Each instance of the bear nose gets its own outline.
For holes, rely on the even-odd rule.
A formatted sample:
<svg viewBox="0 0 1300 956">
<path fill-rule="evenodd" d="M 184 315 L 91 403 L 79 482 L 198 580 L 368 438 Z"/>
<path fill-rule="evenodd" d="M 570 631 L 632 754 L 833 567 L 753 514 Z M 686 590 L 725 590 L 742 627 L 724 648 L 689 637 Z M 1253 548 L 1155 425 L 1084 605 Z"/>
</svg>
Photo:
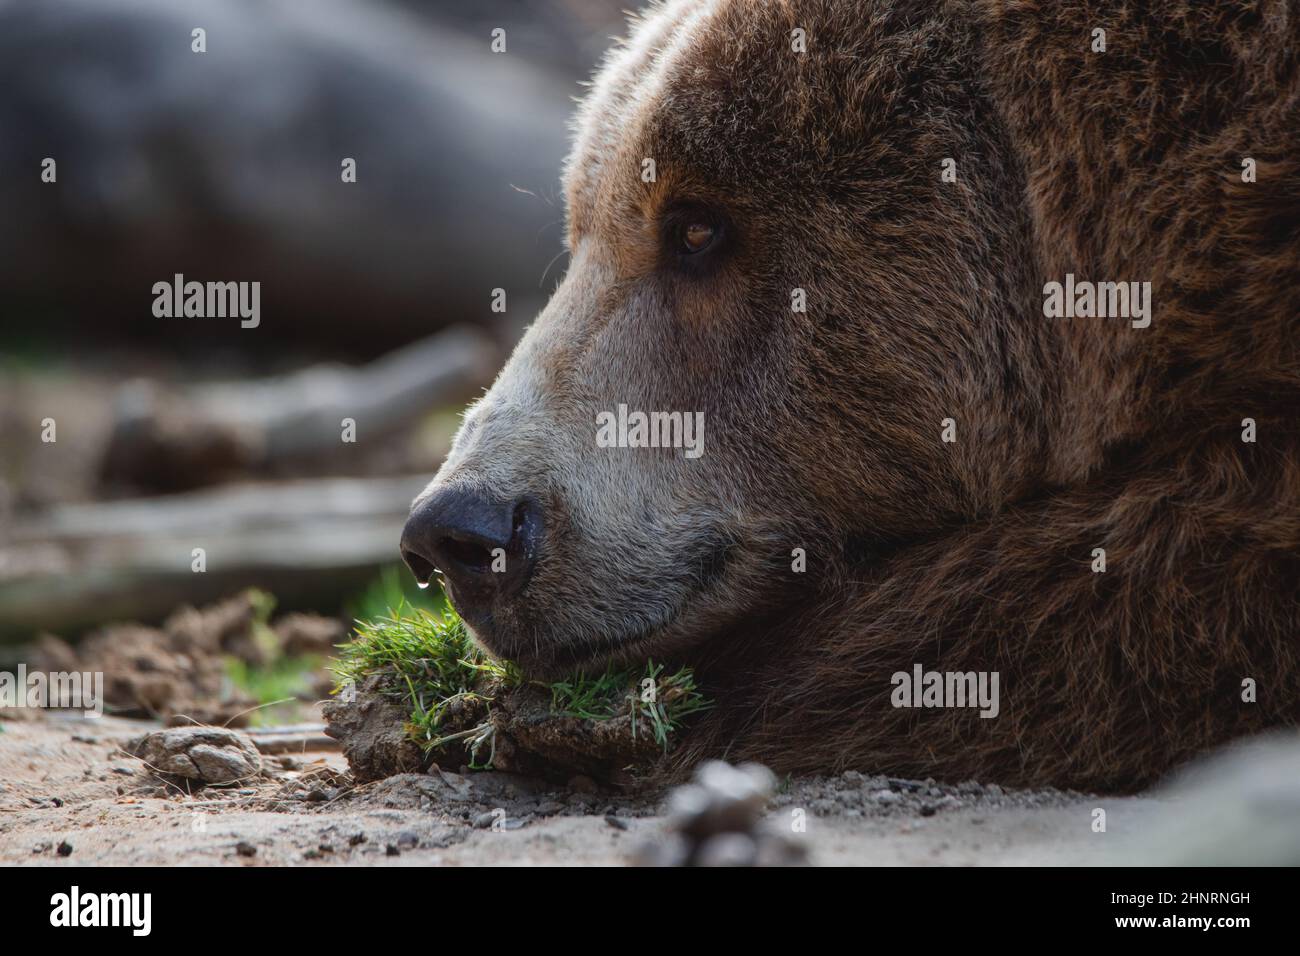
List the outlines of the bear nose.
<svg viewBox="0 0 1300 956">
<path fill-rule="evenodd" d="M 413 510 L 404 528 L 400 543 L 401 556 L 421 583 L 426 583 L 435 572 L 442 572 L 459 611 L 466 616 L 488 609 L 494 599 L 512 597 L 524 586 L 534 567 L 541 524 L 541 510 L 532 500 L 500 501 L 475 488 L 449 487 L 434 492 Z"/>
</svg>

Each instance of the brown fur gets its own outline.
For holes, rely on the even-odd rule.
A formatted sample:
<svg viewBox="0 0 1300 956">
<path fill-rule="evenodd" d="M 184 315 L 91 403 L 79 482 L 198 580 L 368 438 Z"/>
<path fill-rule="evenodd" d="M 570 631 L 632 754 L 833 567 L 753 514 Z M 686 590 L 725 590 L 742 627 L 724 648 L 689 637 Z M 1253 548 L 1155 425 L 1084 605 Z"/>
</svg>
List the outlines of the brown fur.
<svg viewBox="0 0 1300 956">
<path fill-rule="evenodd" d="M 663 623 L 644 626 L 630 597 L 620 605 L 629 636 L 603 657 L 674 656 L 696 663 L 718 705 L 689 738 L 681 756 L 764 760 L 782 773 L 860 769 L 914 776 L 1113 789 L 1138 788 L 1207 746 L 1300 717 L 1300 70 L 1300 10 L 1285 2 L 860 2 L 856 0 L 701 0 L 655 8 L 624 57 L 610 62 L 585 105 L 567 178 L 574 267 L 521 351 L 552 422 L 627 398 L 635 407 L 705 409 L 711 448 L 695 472 L 656 457 L 641 476 L 685 510 L 703 500 L 719 510 L 708 531 L 728 543 Z M 606 534 L 593 559 L 575 545 L 583 526 L 559 491 L 546 500 L 554 520 L 527 608 L 499 611 L 478 635 L 539 671 L 588 653 L 591 629 L 618 629 L 603 594 L 639 571 Z M 685 279 L 662 264 L 658 222 L 681 197 L 725 208 L 736 227 L 725 263 L 706 280 Z M 1081 279 L 1152 282 L 1155 318 L 1146 330 L 1118 318 L 1045 319 L 1042 285 L 1069 272 Z M 1001 716 L 982 720 L 974 709 L 895 709 L 891 674 L 925 669 L 1000 673 Z M 517 494 L 538 460 L 510 468 L 481 434 L 444 470 L 443 481 L 484 475 Z M 659 180 L 649 187 L 636 174 L 641 157 L 657 157 Z M 658 539 L 648 495 L 644 547 L 672 550 Z M 793 286 L 808 289 L 808 315 L 790 313 Z M 791 548 L 807 549 L 808 573 L 790 573 Z M 940 182 L 941 158 L 958 160 L 958 183 Z M 1258 160 L 1258 182 L 1241 182 L 1241 157 Z M 941 419 L 957 420 L 957 444 L 940 442 Z M 1107 53 L 1089 52 L 1093 27 L 1107 30 Z M 789 32 L 807 30 L 808 53 L 790 52 Z M 1244 417 L 1258 422 L 1258 443 L 1241 442 Z M 1091 572 L 1092 548 L 1106 549 L 1108 571 Z M 1241 701 L 1243 678 L 1258 682 L 1258 703 Z M 547 632 L 547 611 L 569 615 Z"/>
<path fill-rule="evenodd" d="M 717 751 L 798 772 L 855 767 L 910 775 L 1097 788 L 1133 788 L 1211 745 L 1300 716 L 1300 464 L 1297 341 L 1300 324 L 1300 77 L 1296 59 L 1300 12 L 1294 5 L 1171 3 L 1141 5 L 1017 3 L 946 7 L 931 22 L 986 90 L 985 136 L 1000 126 L 1025 187 L 1018 207 L 1028 218 L 1035 282 L 1065 274 L 1153 280 L 1158 315 L 1148 337 L 1115 320 L 1060 320 L 1058 340 L 1041 346 L 1052 372 L 1026 397 L 1051 410 L 1043 429 L 1047 456 L 1039 487 L 1007 496 L 992 513 L 909 544 L 863 572 L 837 568 L 824 584 L 824 599 L 714 663 L 726 686 L 721 709 L 694 741 L 691 756 Z M 998 719 L 982 720 L 971 711 L 892 708 L 887 676 L 916 662 L 944 671 L 1000 671 L 1004 711 Z M 1044 357 L 1007 342 L 1008 375 L 1044 373 Z M 1109 52 L 1093 56 L 1086 45 L 1094 25 L 1108 29 Z M 1238 164 L 1248 154 L 1259 161 L 1259 182 L 1242 184 Z M 1241 418 L 1259 421 L 1260 443 L 1241 442 Z M 1089 569 L 1093 547 L 1104 547 L 1110 560 L 1105 575 Z M 1015 207 L 988 205 L 978 217 L 989 222 L 1014 214 Z M 1245 676 L 1260 684 L 1257 704 L 1240 700 Z M 817 449 L 822 430 L 809 436 L 813 458 L 835 456 L 835 445 Z M 1025 307 L 1030 323 L 1043 323 L 1037 298 Z M 935 145 L 953 155 L 971 155 L 951 144 Z"/>
</svg>

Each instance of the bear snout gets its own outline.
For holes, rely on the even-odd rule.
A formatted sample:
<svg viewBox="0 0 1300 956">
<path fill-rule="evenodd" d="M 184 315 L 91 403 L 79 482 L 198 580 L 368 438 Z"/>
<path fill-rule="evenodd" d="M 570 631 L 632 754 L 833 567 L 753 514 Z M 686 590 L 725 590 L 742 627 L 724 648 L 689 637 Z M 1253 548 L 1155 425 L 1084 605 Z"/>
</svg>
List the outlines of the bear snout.
<svg viewBox="0 0 1300 956">
<path fill-rule="evenodd" d="M 535 567 L 543 523 L 541 505 L 530 497 L 504 501 L 474 486 L 455 485 L 443 487 L 417 502 L 403 530 L 400 547 L 402 558 L 420 582 L 426 584 L 434 573 L 442 573 L 450 597 L 460 614 L 471 624 L 480 623 L 505 602 L 515 600 L 526 585 Z"/>
</svg>

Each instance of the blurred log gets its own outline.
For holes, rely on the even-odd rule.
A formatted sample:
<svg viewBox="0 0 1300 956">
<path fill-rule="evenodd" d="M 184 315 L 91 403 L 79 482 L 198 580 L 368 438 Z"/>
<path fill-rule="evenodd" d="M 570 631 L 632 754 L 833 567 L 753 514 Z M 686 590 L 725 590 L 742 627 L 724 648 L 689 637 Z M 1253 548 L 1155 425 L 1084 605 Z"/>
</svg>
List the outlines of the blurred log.
<svg viewBox="0 0 1300 956">
<path fill-rule="evenodd" d="M 426 476 L 377 479 L 340 479 L 248 485 L 158 498 L 58 507 L 43 515 L 19 521 L 0 540 L 0 640 L 30 638 L 43 629 L 68 636 L 95 624 L 119 620 L 158 621 L 179 604 L 210 602 L 248 585 L 271 590 L 287 608 L 311 599 L 337 605 L 348 590 L 363 587 L 378 568 L 398 560 L 398 542 L 411 500 L 428 483 Z M 205 572 L 193 571 L 193 549 L 204 548 Z"/>
<path fill-rule="evenodd" d="M 130 336 L 177 351 L 301 349 L 304 342 L 331 354 L 374 355 L 448 323 L 490 320 L 491 289 L 509 289 L 511 317 L 523 321 L 542 294 L 538 279 L 561 248 L 561 214 L 554 199 L 577 84 L 589 71 L 530 60 L 526 26 L 545 14 L 522 5 L 493 25 L 510 30 L 509 56 L 492 53 L 490 33 L 473 21 L 463 30 L 385 3 L 344 0 L 231 3 L 226 0 L 42 0 L 0 3 L 0 302 L 0 331 L 26 336 L 36 314 L 44 330 L 81 346 Z M 151 287 L 178 272 L 199 281 L 261 281 L 262 323 L 255 331 L 241 329 L 238 320 L 153 317 Z M 207 52 L 192 52 L 191 29 L 206 29 Z M 41 182 L 42 161 L 57 161 L 57 181 Z M 356 160 L 356 182 L 342 181 L 343 159 Z M 464 2 L 441 0 L 431 6 L 449 14 Z"/>
<path fill-rule="evenodd" d="M 431 408 L 463 402 L 489 381 L 499 362 L 498 350 L 487 334 L 461 326 L 420 341 L 359 368 L 320 364 L 281 377 L 200 386 L 176 395 L 149 381 L 128 382 L 119 393 L 113 427 L 101 470 L 103 483 L 147 491 L 186 490 L 252 475 L 345 471 L 372 447 L 414 426 Z M 344 419 L 354 422 L 351 441 L 344 441 Z"/>
</svg>

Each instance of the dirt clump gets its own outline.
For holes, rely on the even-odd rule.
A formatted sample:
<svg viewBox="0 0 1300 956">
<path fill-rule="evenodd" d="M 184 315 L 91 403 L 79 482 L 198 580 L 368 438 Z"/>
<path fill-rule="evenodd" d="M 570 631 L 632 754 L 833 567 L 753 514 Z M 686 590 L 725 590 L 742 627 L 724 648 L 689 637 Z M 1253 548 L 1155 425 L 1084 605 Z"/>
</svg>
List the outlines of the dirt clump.
<svg viewBox="0 0 1300 956">
<path fill-rule="evenodd" d="M 289 656 L 312 654 L 327 656 L 333 654 L 336 646 L 342 643 L 347 637 L 346 629 L 340 620 L 315 614 L 290 613 L 275 621 L 274 630 L 279 639 L 281 652 Z"/>
<path fill-rule="evenodd" d="M 666 752 L 645 723 L 625 712 L 606 719 L 585 718 L 554 712 L 550 693 L 534 684 L 492 685 L 482 689 L 482 694 L 450 701 L 439 723 L 440 745 L 426 749 L 411 738 L 410 703 L 394 691 L 391 676 L 376 674 L 366 678 L 351 691 L 323 704 L 327 734 L 341 741 L 343 752 L 358 783 L 425 770 L 434 763 L 445 766 L 495 770 L 561 782 L 589 780 L 622 788 L 634 788 L 642 780 L 653 776 Z"/>
<path fill-rule="evenodd" d="M 599 720 L 557 715 L 552 711 L 550 695 L 530 684 L 500 695 L 492 717 L 496 738 L 496 756 L 493 766 L 502 770 L 570 779 L 584 777 L 621 786 L 633 786 L 637 777 L 652 773 L 664 756 L 664 751 L 643 726 L 638 733 L 632 715 L 627 713 Z"/>
<path fill-rule="evenodd" d="M 373 675 L 334 699 L 325 702 L 321 710 L 326 721 L 325 733 L 341 742 L 343 753 L 357 783 L 367 783 L 400 774 L 420 772 L 429 765 L 430 759 L 410 737 L 406 727 L 409 709 L 384 692 L 388 680 L 381 675 Z"/>
<path fill-rule="evenodd" d="M 334 619 L 300 614 L 289 615 L 272 625 L 269 621 L 271 599 L 259 591 L 251 590 L 202 608 L 180 607 L 157 628 L 130 622 L 102 627 L 75 645 L 51 634 L 40 636 L 29 659 L 32 667 L 46 671 L 104 673 L 104 706 L 112 713 L 126 717 L 151 717 L 173 725 L 208 724 L 246 726 L 259 701 L 238 687 L 230 676 L 229 662 L 232 658 L 253 668 L 264 667 L 290 654 L 317 653 L 344 634 L 342 626 Z"/>
</svg>

